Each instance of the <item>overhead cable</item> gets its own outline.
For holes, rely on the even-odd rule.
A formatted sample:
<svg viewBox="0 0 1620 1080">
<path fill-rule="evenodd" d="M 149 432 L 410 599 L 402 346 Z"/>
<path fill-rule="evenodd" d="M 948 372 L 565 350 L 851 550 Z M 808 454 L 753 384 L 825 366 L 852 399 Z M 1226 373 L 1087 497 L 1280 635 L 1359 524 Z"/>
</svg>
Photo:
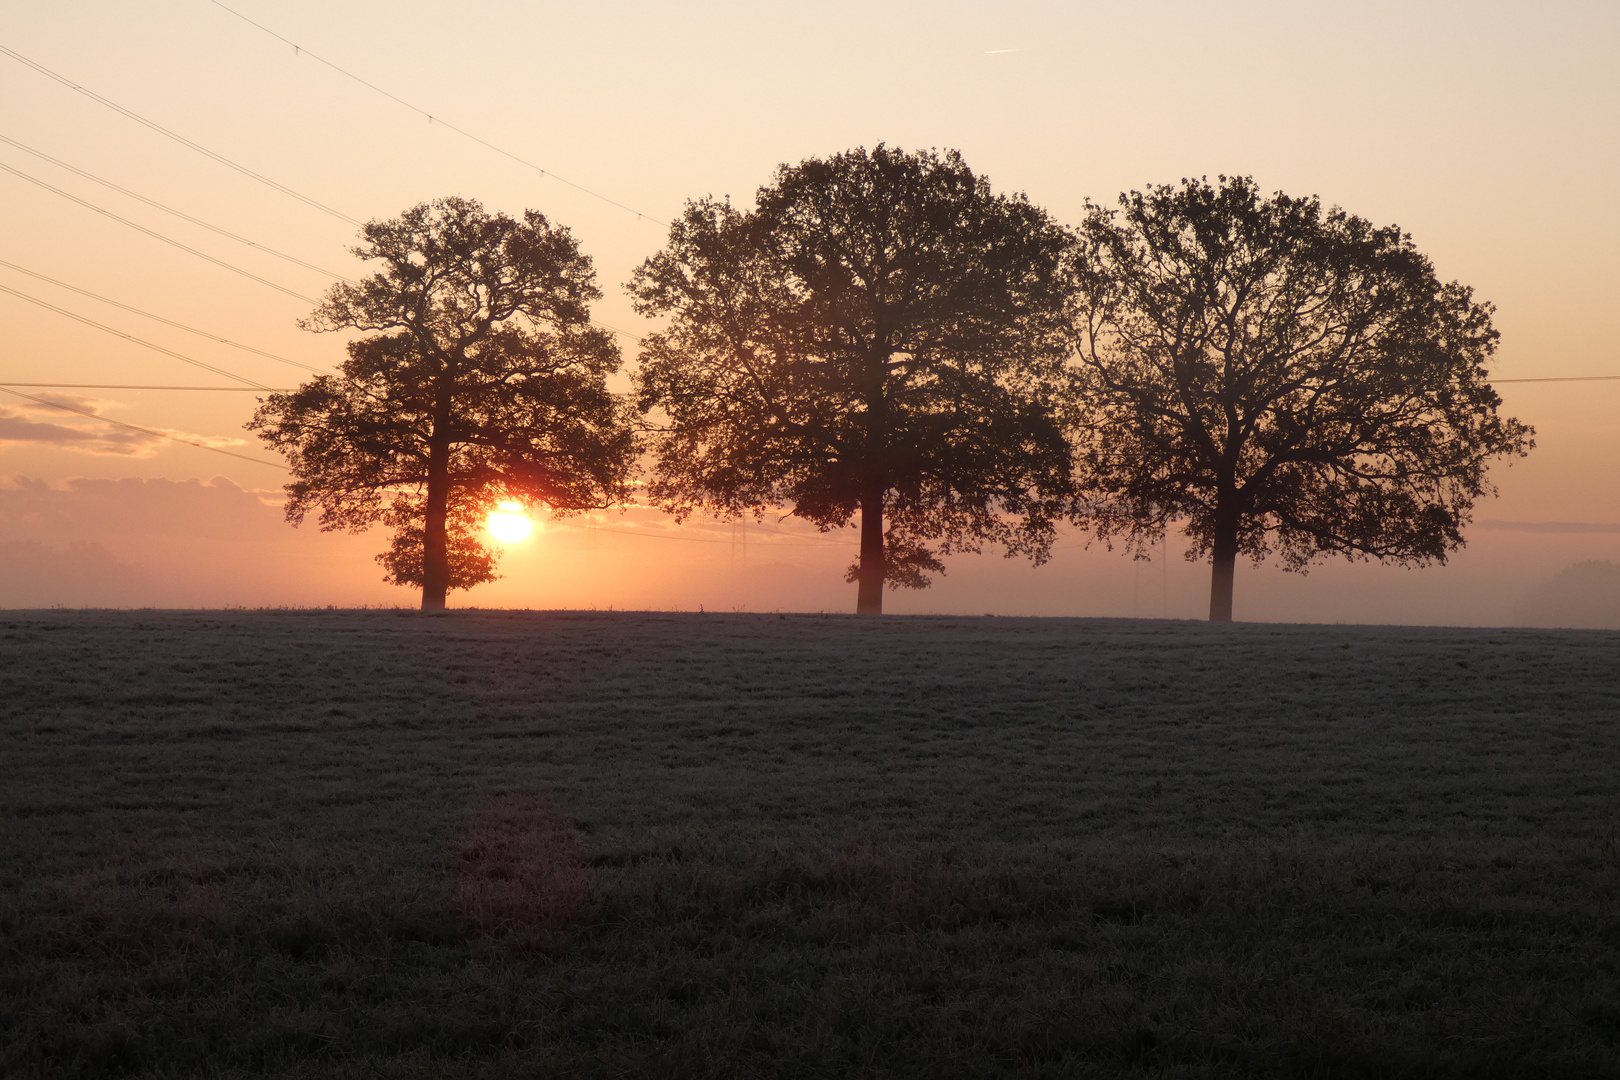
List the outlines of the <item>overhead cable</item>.
<svg viewBox="0 0 1620 1080">
<path fill-rule="evenodd" d="M 436 123 L 511 160 L 537 172 L 543 177 L 552 179 L 603 202 L 635 215 L 639 219 L 667 228 L 668 223 L 572 181 L 442 119 L 371 82 L 322 57 L 217 0 L 211 0 L 214 5 L 294 49 L 296 54 L 304 55 L 427 119 L 431 123 Z"/>
<path fill-rule="evenodd" d="M 320 302 L 315 298 L 288 288 L 229 263 L 116 214 L 0 161 L 0 170 L 16 176 L 133 229 L 223 268 L 285 294 L 312 304 Z"/>
<path fill-rule="evenodd" d="M 144 433 L 155 437 L 243 460 L 291 472 L 286 464 L 253 457 L 188 439 L 169 433 L 101 416 L 89 410 L 50 400 L 0 385 L 0 392 L 29 400 L 44 406 L 84 416 L 111 425 Z"/>
<path fill-rule="evenodd" d="M 192 391 L 263 392 L 258 387 L 238 386 L 199 386 L 177 385 L 123 384 L 50 383 L 33 382 L 0 382 L 0 387 L 17 387 L 51 389 L 77 389 L 157 391 Z M 274 392 L 291 392 L 281 388 L 267 388 Z"/>
<path fill-rule="evenodd" d="M 601 322 L 593 318 L 589 322 L 599 328 L 628 339 L 639 345 L 643 343 L 643 337 L 619 329 Z"/>
<path fill-rule="evenodd" d="M 352 285 L 357 284 L 353 279 L 285 254 L 139 195 L 120 186 L 94 176 L 0 134 L 0 140 L 95 182 L 195 224 L 269 254 Z M 0 168 L 78 204 L 148 235 L 238 274 L 309 303 L 319 303 L 317 299 L 272 282 L 122 217 L 8 165 L 0 162 Z M 593 320 L 594 325 L 639 344 L 643 339 L 639 336 Z M 85 293 L 114 306 L 124 306 L 115 301 Z M 0 264 L 6 265 L 25 273 L 33 273 L 0 260 Z M 247 348 L 221 338 L 213 339 L 242 348 Z M 82 292 L 71 286 L 45 278 L 63 287 Z M 161 321 L 168 321 L 144 312 L 136 312 Z M 297 363 L 265 354 L 288 363 Z M 173 324 L 184 330 L 191 328 Z M 191 331 L 212 337 L 200 331 Z"/>
<path fill-rule="evenodd" d="M 216 152 L 98 94 L 62 75 L 0 44 L 0 53 L 5 55 L 108 108 L 190 149 L 324 213 L 353 225 L 362 225 L 361 221 L 299 192 Z"/>
<path fill-rule="evenodd" d="M 14 147 L 81 177 L 200 227 L 306 269 L 354 284 L 351 280 L 340 274 L 289 254 L 284 253 L 145 196 L 86 171 L 4 135 L 0 133 L 0 142 Z"/>
<path fill-rule="evenodd" d="M 0 291 L 14 296 L 123 339 L 169 356 L 199 368 L 244 384 L 251 388 L 266 391 L 272 391 L 271 387 L 134 336 L 61 307 L 1 284 Z"/>
<path fill-rule="evenodd" d="M 0 265 L 72 292 L 216 342 L 288 365 L 319 374 L 328 374 L 326 370 L 230 340 L 98 294 L 15 264 L 0 258 Z"/>
<path fill-rule="evenodd" d="M 321 210 L 357 226 L 363 223 L 237 164 L 94 93 L 85 88 L 2 45 L 0 52 L 79 92 L 183 144 Z M 270 248 L 112 183 L 1 134 L 0 141 L 160 210 L 284 260 L 354 285 L 350 278 Z M 308 303 L 319 303 L 316 299 L 286 288 L 150 230 L 1 162 L 1 169 L 139 231 Z M 512 154 L 453 125 L 438 121 L 448 128 L 549 177 L 659 225 L 667 224 L 572 182 Z M 312 53 L 314 59 L 425 116 L 436 118 Z M 592 320 L 595 325 L 639 344 L 642 337 Z M 301 47 L 221 4 L 225 10 L 290 45 Z"/>
<path fill-rule="evenodd" d="M 357 284 L 353 279 L 277 251 L 125 189 L 37 151 L 0 134 L 0 140 L 93 181 L 200 226 L 269 254 L 352 285 Z M 187 252 L 301 300 L 318 304 L 316 299 L 289 289 L 197 250 L 70 194 L 26 173 L 1 163 L 0 168 L 76 203 Z M 45 276 L 0 259 L 0 264 L 86 296 L 222 343 L 313 371 L 324 373 L 322 369 L 294 361 L 189 327 Z M 591 319 L 592 324 L 639 344 L 642 337 Z"/>
</svg>

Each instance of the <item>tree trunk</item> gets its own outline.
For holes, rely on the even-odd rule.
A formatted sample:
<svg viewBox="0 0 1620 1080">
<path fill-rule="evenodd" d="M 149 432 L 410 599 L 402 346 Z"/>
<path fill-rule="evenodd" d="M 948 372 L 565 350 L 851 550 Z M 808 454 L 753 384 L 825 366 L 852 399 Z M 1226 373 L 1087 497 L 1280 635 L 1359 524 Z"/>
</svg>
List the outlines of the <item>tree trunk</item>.
<svg viewBox="0 0 1620 1080">
<path fill-rule="evenodd" d="M 882 615 L 884 581 L 886 574 L 883 528 L 883 508 L 885 492 L 881 486 L 869 486 L 863 494 L 861 509 L 861 541 L 858 583 L 857 614 Z"/>
<path fill-rule="evenodd" d="M 449 439 L 440 435 L 448 425 L 436 424 L 434 434 L 431 438 L 424 524 L 423 581 L 422 611 L 445 610 L 450 580 L 447 525 L 449 474 Z"/>
<path fill-rule="evenodd" d="M 1228 495 L 1220 495 L 1218 499 L 1215 520 L 1215 533 L 1212 552 L 1212 583 L 1211 588 L 1209 622 L 1231 622 L 1233 617 L 1233 596 L 1236 558 L 1238 551 L 1238 515 L 1233 505 L 1237 499 Z"/>
</svg>

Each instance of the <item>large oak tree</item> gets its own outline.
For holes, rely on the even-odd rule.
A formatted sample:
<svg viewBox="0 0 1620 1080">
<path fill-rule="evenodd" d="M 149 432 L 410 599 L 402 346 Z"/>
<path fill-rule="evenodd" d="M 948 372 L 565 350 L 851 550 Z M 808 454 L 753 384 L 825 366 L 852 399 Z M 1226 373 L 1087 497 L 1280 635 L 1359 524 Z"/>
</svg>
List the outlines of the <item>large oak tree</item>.
<svg viewBox="0 0 1620 1080">
<path fill-rule="evenodd" d="M 1468 287 L 1439 280 L 1431 263 L 1397 226 L 1380 227 L 1312 198 L 1263 197 L 1250 178 L 1221 179 L 1216 185 L 1200 180 L 1121 195 L 1118 210 L 1092 206 L 1081 230 L 1077 297 L 1078 360 L 1074 402 L 1082 478 L 1089 492 L 1078 517 L 1104 539 L 1119 537 L 1138 552 L 1179 521 L 1192 542 L 1188 557 L 1212 559 L 1211 620 L 1231 620 L 1235 561 L 1240 554 L 1259 563 L 1275 551 L 1285 569 L 1301 570 L 1328 553 L 1414 565 L 1441 562 L 1459 546 L 1475 500 L 1492 491 L 1485 470 L 1491 458 L 1523 456 L 1533 445 L 1531 428 L 1501 415 L 1485 366 L 1497 342 L 1489 305 L 1474 301 Z"/>
<path fill-rule="evenodd" d="M 637 381 L 639 407 L 668 419 L 656 436 L 652 497 L 681 517 L 699 507 L 729 517 L 781 507 L 827 531 L 860 519 L 860 556 L 847 578 L 858 583 L 858 612 L 881 613 L 884 586 L 922 587 L 943 567 L 939 554 L 977 550 L 988 540 L 1041 561 L 1048 551 L 1069 476 L 1069 453 L 1048 392 L 1062 371 L 1063 264 L 1070 237 L 1022 196 L 998 195 L 954 153 L 907 153 L 881 145 L 781 167 L 749 213 L 713 198 L 692 202 L 671 228 L 668 246 L 638 269 L 630 286 L 641 313 L 670 317 L 665 329 L 645 339 Z"/>
<path fill-rule="evenodd" d="M 247 426 L 289 458 L 295 481 L 288 485 L 287 517 L 295 524 L 318 507 L 322 529 L 362 531 L 380 522 L 394 529 L 391 548 L 378 557 L 390 581 L 422 587 L 422 609 L 444 608 L 447 592 L 492 580 L 495 555 L 479 538 L 483 515 L 500 499 L 567 512 L 623 501 L 636 449 L 625 406 L 606 386 L 606 378 L 620 366 L 620 353 L 610 334 L 589 324 L 589 303 L 600 297 L 590 262 L 568 231 L 531 210 L 519 221 L 463 198 L 447 198 L 365 226 L 355 254 L 382 267 L 359 284 L 336 284 L 304 327 L 316 331 L 357 330 L 371 334 L 351 342 L 340 372 L 265 399 Z"/>
</svg>

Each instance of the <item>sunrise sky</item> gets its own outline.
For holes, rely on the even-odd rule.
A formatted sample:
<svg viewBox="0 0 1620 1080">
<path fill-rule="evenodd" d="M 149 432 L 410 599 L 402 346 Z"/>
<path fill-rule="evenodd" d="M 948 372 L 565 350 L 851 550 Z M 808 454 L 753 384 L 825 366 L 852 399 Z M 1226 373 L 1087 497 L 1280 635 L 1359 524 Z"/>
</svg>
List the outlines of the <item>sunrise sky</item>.
<svg viewBox="0 0 1620 1080">
<path fill-rule="evenodd" d="M 1620 9 L 1611 3 L 1107 4 L 834 3 L 783 5 L 230 0 L 228 6 L 308 50 L 302 54 L 209 0 L 150 0 L 140 4 L 68 1 L 9 6 L 1 26 L 0 153 L 5 229 L 0 259 L 1 383 L 97 415 L 273 461 L 242 429 L 255 395 L 238 391 L 30 388 L 21 383 L 228 386 L 232 380 L 71 318 L 63 311 L 267 386 L 286 387 L 342 360 L 342 340 L 296 329 L 334 274 L 358 275 L 354 223 L 454 193 L 514 214 L 533 207 L 572 229 L 599 269 L 601 323 L 644 333 L 621 287 L 689 197 L 728 194 L 745 202 L 778 164 L 861 145 L 955 148 L 1000 190 L 1022 190 L 1067 223 L 1125 189 L 1197 175 L 1251 173 L 1264 189 L 1316 195 L 1381 224 L 1400 223 L 1439 268 L 1495 304 L 1503 343 L 1492 374 L 1499 379 L 1619 375 L 1620 209 Z M 284 472 L 0 393 L 0 605 L 414 605 L 416 593 L 384 585 L 371 557 L 386 541 L 286 527 L 277 508 Z M 1238 619 L 1506 623 L 1544 580 L 1580 560 L 1620 560 L 1620 381 L 1498 383 L 1508 412 L 1536 426 L 1538 448 L 1527 461 L 1493 472 L 1502 497 L 1479 505 L 1467 548 L 1447 568 L 1422 572 L 1331 562 L 1304 578 L 1268 568 L 1239 575 Z M 503 581 L 451 597 L 454 605 L 852 611 L 853 530 L 822 536 L 791 521 L 740 529 L 637 509 L 541 527 L 505 556 Z M 1175 560 L 1143 566 L 1068 535 L 1044 569 L 987 555 L 955 558 L 932 590 L 890 594 L 890 611 L 1202 617 L 1209 570 Z M 18 56 L 333 210 L 329 213 L 239 174 L 24 64 Z M 594 194 L 539 173 L 326 67 L 309 52 Z M 146 198 L 320 269 L 296 265 L 134 198 Z"/>
</svg>

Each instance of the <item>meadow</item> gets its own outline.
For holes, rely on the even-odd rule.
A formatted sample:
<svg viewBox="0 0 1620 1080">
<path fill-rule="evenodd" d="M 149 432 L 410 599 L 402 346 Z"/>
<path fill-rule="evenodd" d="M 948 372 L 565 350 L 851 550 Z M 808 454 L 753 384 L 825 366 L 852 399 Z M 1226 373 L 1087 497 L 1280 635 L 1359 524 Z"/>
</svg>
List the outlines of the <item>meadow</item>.
<svg viewBox="0 0 1620 1080">
<path fill-rule="evenodd" d="M 1620 633 L 956 617 L 480 612 L 0 612 L 0 1076 L 285 1077 L 1559 1077 L 1620 1074 Z"/>
</svg>

